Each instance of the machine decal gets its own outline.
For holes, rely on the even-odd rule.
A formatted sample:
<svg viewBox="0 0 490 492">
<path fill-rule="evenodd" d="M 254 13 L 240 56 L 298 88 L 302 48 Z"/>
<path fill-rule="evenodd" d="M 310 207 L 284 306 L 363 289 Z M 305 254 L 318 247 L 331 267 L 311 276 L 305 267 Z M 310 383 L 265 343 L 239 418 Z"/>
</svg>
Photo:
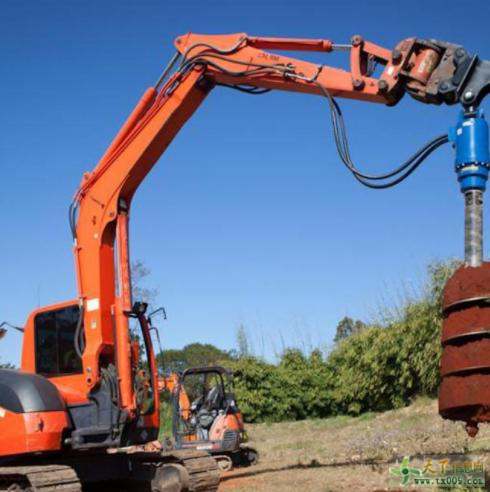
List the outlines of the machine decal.
<svg viewBox="0 0 490 492">
<path fill-rule="evenodd" d="M 94 298 L 96 299 L 88 299 L 86 303 L 86 308 L 87 312 L 92 312 L 98 310 L 100 306 L 100 302 L 98 298 Z"/>
</svg>

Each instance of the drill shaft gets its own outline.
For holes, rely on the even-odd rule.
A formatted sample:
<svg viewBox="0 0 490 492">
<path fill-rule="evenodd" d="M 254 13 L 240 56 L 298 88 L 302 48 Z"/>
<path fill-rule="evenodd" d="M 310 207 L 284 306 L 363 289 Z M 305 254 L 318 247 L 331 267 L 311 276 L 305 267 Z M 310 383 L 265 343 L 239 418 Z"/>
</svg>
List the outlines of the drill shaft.
<svg viewBox="0 0 490 492">
<path fill-rule="evenodd" d="M 466 266 L 477 267 L 483 263 L 483 192 L 479 190 L 470 190 L 465 193 L 465 260 Z"/>
</svg>

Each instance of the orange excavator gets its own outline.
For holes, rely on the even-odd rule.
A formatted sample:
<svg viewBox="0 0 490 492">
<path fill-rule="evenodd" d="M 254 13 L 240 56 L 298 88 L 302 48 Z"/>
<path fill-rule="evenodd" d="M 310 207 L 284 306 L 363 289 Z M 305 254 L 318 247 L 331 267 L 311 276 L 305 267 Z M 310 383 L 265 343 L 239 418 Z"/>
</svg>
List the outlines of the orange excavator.
<svg viewBox="0 0 490 492">
<path fill-rule="evenodd" d="M 341 157 L 356 179 L 372 187 L 392 186 L 412 173 L 431 152 L 448 140 L 446 134 L 432 141 L 399 168 L 375 177 L 360 172 L 352 163 L 337 97 L 395 106 L 406 92 L 422 103 L 462 104 L 468 121 L 461 131 L 463 136 L 474 127 L 478 104 L 490 88 L 490 66 L 459 46 L 432 40 L 404 39 L 392 51 L 355 36 L 348 46 L 321 39 L 268 38 L 243 35 L 199 35 L 190 33 L 175 39 L 177 53 L 156 84 L 146 91 L 95 168 L 84 175 L 69 212 L 79 296 L 71 300 L 33 310 L 24 327 L 21 371 L 0 371 L 0 490 L 78 492 L 86 483 L 116 481 L 150 483 L 153 491 L 182 490 L 217 490 L 219 477 L 215 461 L 206 453 L 193 450 L 162 451 L 158 446 L 159 417 L 158 376 L 145 304 L 132 300 L 129 255 L 129 220 L 131 204 L 138 187 L 188 119 L 214 87 L 225 87 L 256 95 L 275 89 L 326 97 L 332 116 L 335 139 Z M 349 51 L 350 71 L 272 53 L 268 50 L 318 52 Z M 129 321 L 137 321 L 145 349 L 137 360 L 131 343 Z M 391 182 L 375 181 L 395 177 Z"/>
<path fill-rule="evenodd" d="M 185 369 L 182 374 L 173 373 L 166 377 L 159 380 L 159 391 L 171 394 L 173 408 L 172 423 L 174 446 L 178 449 L 189 449 L 206 450 L 215 458 L 221 471 L 229 471 L 235 466 L 248 466 L 255 465 L 258 460 L 258 452 L 248 442 L 248 436 L 245 430 L 243 417 L 236 400 L 233 385 L 233 373 L 222 366 L 204 366 Z"/>
</svg>

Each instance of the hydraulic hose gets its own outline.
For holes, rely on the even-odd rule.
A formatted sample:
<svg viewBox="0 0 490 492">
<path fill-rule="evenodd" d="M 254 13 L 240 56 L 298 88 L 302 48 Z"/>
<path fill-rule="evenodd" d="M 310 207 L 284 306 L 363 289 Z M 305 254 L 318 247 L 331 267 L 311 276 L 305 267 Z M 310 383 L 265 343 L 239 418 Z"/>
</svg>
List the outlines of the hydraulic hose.
<svg viewBox="0 0 490 492">
<path fill-rule="evenodd" d="M 365 186 L 374 189 L 385 189 L 393 187 L 408 178 L 427 158 L 431 154 L 438 148 L 448 142 L 449 138 L 447 134 L 439 136 L 430 141 L 417 151 L 404 162 L 391 171 L 377 175 L 372 175 L 361 172 L 355 165 L 351 159 L 350 150 L 345 122 L 340 107 L 328 91 L 322 85 L 318 84 L 317 85 L 329 102 L 334 138 L 338 153 L 343 163 L 353 175 L 355 179 Z M 383 181 L 391 178 L 395 179 L 384 183 L 376 183 L 376 181 Z"/>
<path fill-rule="evenodd" d="M 77 354 L 81 360 L 83 356 L 84 346 L 84 339 L 83 326 L 84 310 L 83 305 L 84 304 L 80 303 L 79 310 L 79 317 L 78 319 L 74 337 L 74 346 L 76 354 Z"/>
</svg>

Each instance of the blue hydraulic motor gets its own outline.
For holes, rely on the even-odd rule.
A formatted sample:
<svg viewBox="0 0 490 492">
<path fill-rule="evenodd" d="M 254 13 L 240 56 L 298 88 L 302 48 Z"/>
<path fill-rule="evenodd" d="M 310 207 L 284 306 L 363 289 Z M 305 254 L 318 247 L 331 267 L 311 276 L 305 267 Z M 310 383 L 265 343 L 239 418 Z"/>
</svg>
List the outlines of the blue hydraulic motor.
<svg viewBox="0 0 490 492">
<path fill-rule="evenodd" d="M 476 110 L 469 108 L 461 112 L 456 127 L 452 128 L 449 135 L 450 140 L 455 148 L 456 154 L 455 168 L 460 186 L 461 191 L 465 198 L 465 262 L 467 266 L 478 267 L 483 263 L 483 194 L 486 188 L 490 164 L 489 139 L 489 129 L 482 110 Z"/>
</svg>

